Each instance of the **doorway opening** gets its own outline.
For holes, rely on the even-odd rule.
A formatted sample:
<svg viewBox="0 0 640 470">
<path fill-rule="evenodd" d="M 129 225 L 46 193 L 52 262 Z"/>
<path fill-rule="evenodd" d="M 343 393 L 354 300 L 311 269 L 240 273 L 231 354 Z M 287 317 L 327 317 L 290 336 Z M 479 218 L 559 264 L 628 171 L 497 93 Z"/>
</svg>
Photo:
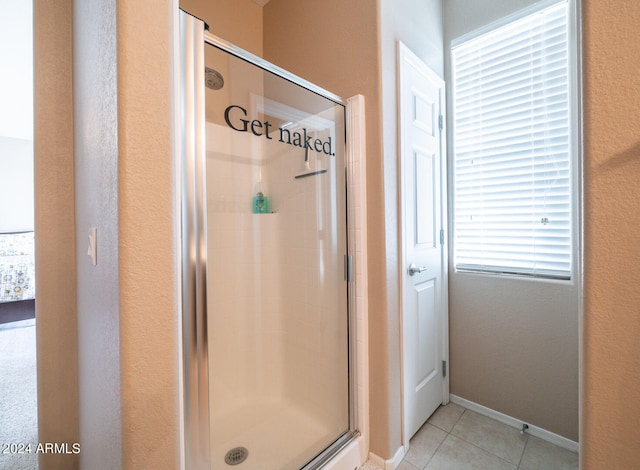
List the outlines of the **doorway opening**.
<svg viewBox="0 0 640 470">
<path fill-rule="evenodd" d="M 11 0 L 3 4 L 3 14 L 0 20 L 0 61 L 5 72 L 0 77 L 0 209 L 0 398 L 0 442 L 4 445 L 0 452 L 0 468 L 38 468 L 35 450 L 37 443 L 37 412 L 35 312 L 34 188 L 33 133 L 33 6 L 31 1 Z"/>
</svg>

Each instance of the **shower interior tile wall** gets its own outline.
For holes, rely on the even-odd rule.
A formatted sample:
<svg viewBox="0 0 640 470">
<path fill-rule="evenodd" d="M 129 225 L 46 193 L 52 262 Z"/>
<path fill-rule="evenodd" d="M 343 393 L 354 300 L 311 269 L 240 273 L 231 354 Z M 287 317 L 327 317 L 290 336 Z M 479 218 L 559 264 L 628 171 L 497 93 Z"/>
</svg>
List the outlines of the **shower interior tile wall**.
<svg viewBox="0 0 640 470">
<path fill-rule="evenodd" d="M 361 152 L 355 152 L 350 156 L 351 160 L 348 165 L 349 239 L 349 250 L 354 259 L 355 285 L 355 300 L 350 298 L 350 308 L 354 309 L 356 313 L 356 358 L 358 409 L 358 425 L 361 431 L 368 429 L 368 381 L 368 307 L 366 274 L 367 266 L 365 254 L 366 250 L 366 241 L 363 229 L 363 222 L 366 216 L 366 202 L 363 197 L 366 190 L 365 183 L 365 175 L 366 163 L 361 159 L 364 152 L 361 148 Z"/>
<path fill-rule="evenodd" d="M 258 216 L 251 213 L 251 198 L 253 190 L 253 163 L 247 155 L 253 155 L 250 141 L 236 138 L 229 129 L 207 122 L 207 142 L 213 142 L 217 151 L 207 151 L 207 189 L 208 271 L 207 275 L 209 312 L 208 316 L 211 401 L 212 417 L 238 407 L 252 398 L 263 400 L 274 400 L 282 394 L 280 389 L 282 370 L 277 370 L 281 330 L 280 309 L 273 303 L 279 289 L 277 276 L 265 275 L 275 265 L 279 247 L 274 243 L 277 221 L 272 215 Z M 265 337 L 272 339 L 263 342 Z"/>
<path fill-rule="evenodd" d="M 268 180 L 278 182 L 271 190 L 275 206 L 281 215 L 283 232 L 281 236 L 285 247 L 282 253 L 283 285 L 290 289 L 285 296 L 289 302 L 283 306 L 289 319 L 285 324 L 284 348 L 285 370 L 293 373 L 285 375 L 286 391 L 290 400 L 317 416 L 332 416 L 326 421 L 334 423 L 340 422 L 339 416 L 347 416 L 347 390 L 340 385 L 346 385 L 347 369 L 346 343 L 342 345 L 339 340 L 347 338 L 347 320 L 345 315 L 342 322 L 339 317 L 344 314 L 344 306 L 334 304 L 342 277 L 335 274 L 340 272 L 340 267 L 334 255 L 336 244 L 335 208 L 330 206 L 337 203 L 330 195 L 329 179 L 323 176 L 295 179 L 294 175 L 304 170 L 304 152 L 298 148 L 288 148 L 274 155 L 268 166 Z M 322 201 L 319 205 L 315 203 L 317 197 Z"/>
<path fill-rule="evenodd" d="M 282 145 L 238 133 L 219 125 L 207 123 L 207 142 L 217 142 L 215 151 L 207 151 L 209 260 L 208 285 L 210 312 L 216 312 L 209 317 L 210 381 L 212 392 L 212 418 L 251 400 L 285 401 L 294 404 L 316 416 L 339 415 L 348 408 L 347 391 L 339 386 L 347 377 L 346 344 L 337 344 L 337 338 L 346 337 L 346 318 L 340 324 L 341 331 L 332 331 L 330 317 L 341 314 L 342 309 L 328 303 L 327 290 L 338 288 L 327 281 L 317 280 L 319 271 L 338 272 L 341 268 L 331 254 L 335 229 L 330 204 L 313 204 L 318 191 L 328 200 L 328 179 L 312 178 L 294 179 L 294 175 L 304 169 L 304 154 L 300 148 Z M 251 214 L 251 201 L 258 180 L 271 205 L 272 214 Z M 337 363 L 344 369 L 339 372 L 322 373 L 336 368 Z M 327 376 L 339 383 L 327 382 Z"/>
</svg>

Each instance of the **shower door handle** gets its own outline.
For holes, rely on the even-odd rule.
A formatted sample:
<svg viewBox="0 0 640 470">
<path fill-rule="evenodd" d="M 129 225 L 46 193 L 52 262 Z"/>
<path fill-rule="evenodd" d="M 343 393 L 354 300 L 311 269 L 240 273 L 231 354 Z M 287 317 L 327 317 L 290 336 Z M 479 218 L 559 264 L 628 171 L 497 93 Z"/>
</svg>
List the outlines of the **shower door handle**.
<svg viewBox="0 0 640 470">
<path fill-rule="evenodd" d="M 427 270 L 428 268 L 425 266 L 418 268 L 415 264 L 411 264 L 408 269 L 408 274 L 411 276 L 415 276 L 413 275 L 421 273 Z"/>
</svg>

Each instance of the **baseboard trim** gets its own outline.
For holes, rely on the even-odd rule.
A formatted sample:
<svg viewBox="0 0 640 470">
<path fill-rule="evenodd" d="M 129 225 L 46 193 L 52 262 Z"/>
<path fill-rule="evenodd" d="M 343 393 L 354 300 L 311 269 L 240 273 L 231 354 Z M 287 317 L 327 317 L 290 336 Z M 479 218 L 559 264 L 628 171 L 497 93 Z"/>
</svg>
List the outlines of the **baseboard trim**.
<svg viewBox="0 0 640 470">
<path fill-rule="evenodd" d="M 579 443 L 544 429 L 517 419 L 479 404 L 450 393 L 450 402 L 457 404 L 477 413 L 488 417 L 517 429 L 521 429 L 524 422 L 528 425 L 527 433 L 573 452 L 579 452 Z"/>
<path fill-rule="evenodd" d="M 385 470 L 393 470 L 397 469 L 404 458 L 405 454 L 405 449 L 401 446 L 397 451 L 392 459 L 386 460 L 380 457 L 373 453 L 369 452 L 369 461 L 379 467 Z"/>
</svg>

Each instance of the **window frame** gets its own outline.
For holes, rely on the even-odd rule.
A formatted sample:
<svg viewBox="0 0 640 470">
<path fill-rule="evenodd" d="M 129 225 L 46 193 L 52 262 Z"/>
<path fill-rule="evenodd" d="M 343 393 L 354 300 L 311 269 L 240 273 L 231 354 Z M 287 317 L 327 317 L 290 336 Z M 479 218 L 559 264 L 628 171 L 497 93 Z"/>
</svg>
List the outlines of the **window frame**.
<svg viewBox="0 0 640 470">
<path fill-rule="evenodd" d="M 451 152 L 449 189 L 451 235 L 450 240 L 451 251 L 450 258 L 454 273 L 473 276 L 508 277 L 526 280 L 568 284 L 578 283 L 582 277 L 582 261 L 581 257 L 583 240 L 583 219 L 582 190 L 583 186 L 582 149 L 582 78 L 580 73 L 581 51 L 579 0 L 543 0 L 499 19 L 452 40 L 448 52 L 449 56 L 450 89 L 450 146 Z M 570 214 L 571 240 L 570 250 L 571 262 L 568 277 L 549 276 L 533 273 L 514 272 L 507 268 L 500 270 L 458 268 L 455 261 L 456 254 L 455 219 L 456 208 L 455 199 L 455 100 L 453 85 L 454 70 L 453 49 L 461 44 L 560 3 L 567 3 L 568 61 L 567 77 L 568 81 L 569 135 Z"/>
</svg>

